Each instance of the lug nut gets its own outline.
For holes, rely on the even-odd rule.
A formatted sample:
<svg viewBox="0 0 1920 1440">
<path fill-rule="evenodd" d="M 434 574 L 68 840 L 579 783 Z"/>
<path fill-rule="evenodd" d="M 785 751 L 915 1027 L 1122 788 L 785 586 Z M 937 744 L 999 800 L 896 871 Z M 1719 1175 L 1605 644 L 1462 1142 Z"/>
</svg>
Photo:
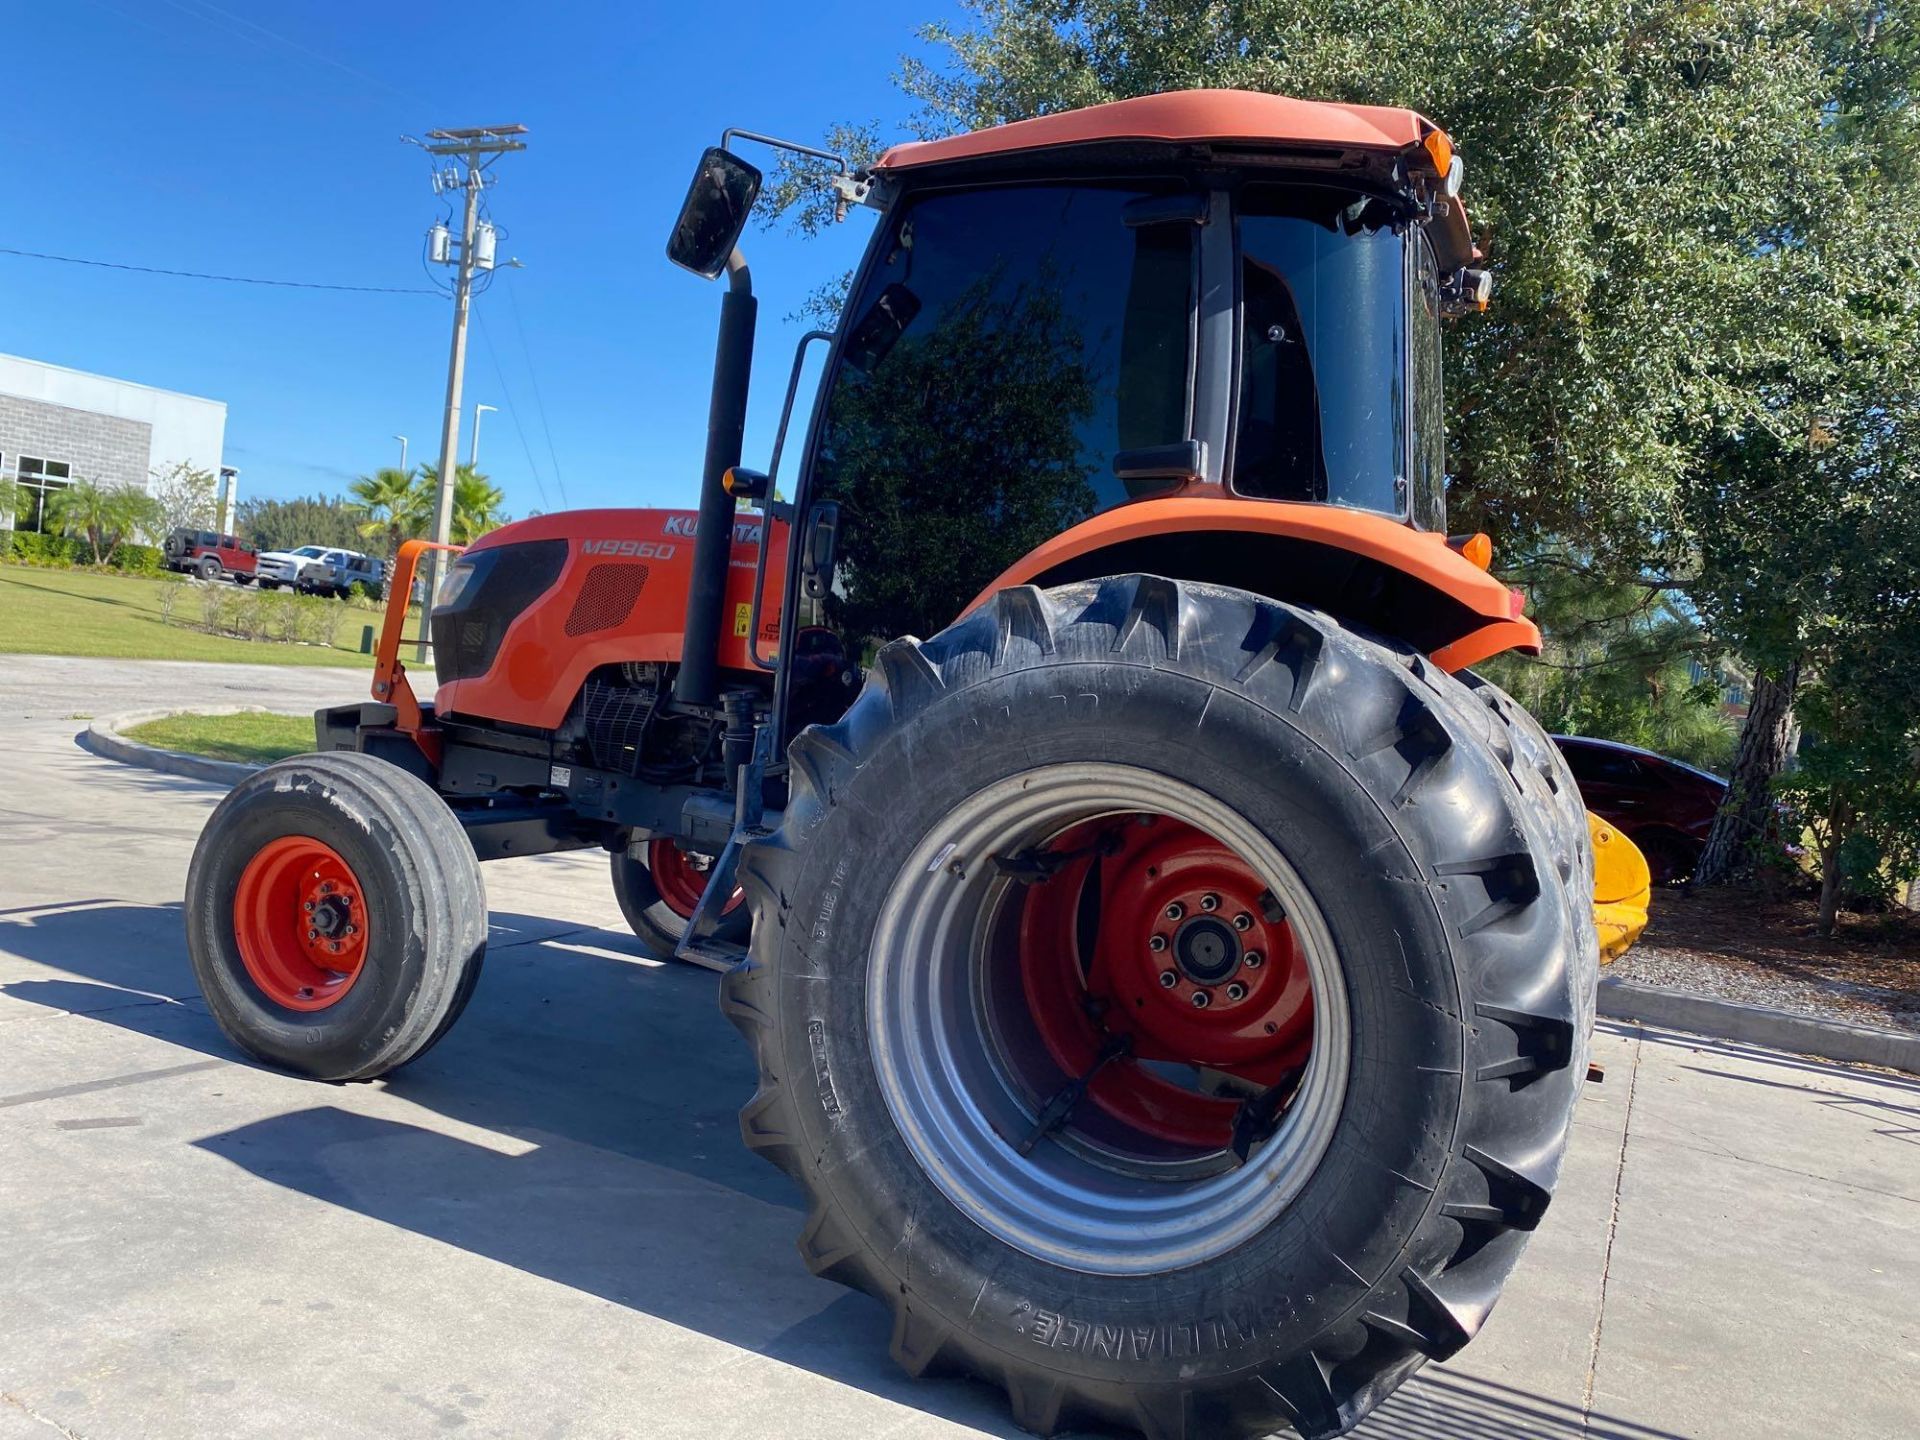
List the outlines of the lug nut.
<svg viewBox="0 0 1920 1440">
<path fill-rule="evenodd" d="M 1211 1003 L 1211 997 L 1209 992 L 1203 989 L 1196 989 L 1191 998 L 1194 1007 L 1200 1009 L 1207 1008 Z"/>
<path fill-rule="evenodd" d="M 1203 895 L 1199 903 L 1202 911 L 1211 912 L 1217 910 L 1220 904 L 1220 899 L 1217 894 L 1210 893 Z"/>
<path fill-rule="evenodd" d="M 311 912 L 315 910 L 315 903 L 311 901 L 305 902 L 304 911 Z"/>
<path fill-rule="evenodd" d="M 1235 930 L 1244 933 L 1251 929 L 1253 922 L 1252 916 L 1244 911 L 1234 916 L 1232 923 Z"/>
<path fill-rule="evenodd" d="M 1166 936 L 1155 934 L 1150 937 L 1148 944 L 1150 951 L 1156 953 L 1162 952 L 1167 948 L 1168 942 Z"/>
<path fill-rule="evenodd" d="M 1167 906 L 1164 913 L 1166 920 L 1177 921 L 1183 918 L 1186 912 L 1185 907 L 1181 902 L 1175 901 Z"/>
<path fill-rule="evenodd" d="M 1231 1001 L 1240 1001 L 1246 997 L 1247 989 L 1244 984 L 1236 981 L 1229 984 L 1226 988 L 1227 998 Z"/>
<path fill-rule="evenodd" d="M 1264 963 L 1264 957 L 1260 951 L 1247 951 L 1243 958 L 1243 963 L 1246 968 L 1253 969 L 1258 968 Z"/>
<path fill-rule="evenodd" d="M 1176 972 L 1172 970 L 1167 970 L 1160 973 L 1159 982 L 1163 988 L 1172 989 L 1178 984 L 1178 978 Z"/>
<path fill-rule="evenodd" d="M 317 929 L 310 929 L 308 933 L 308 940 L 317 940 L 319 937 Z"/>
</svg>

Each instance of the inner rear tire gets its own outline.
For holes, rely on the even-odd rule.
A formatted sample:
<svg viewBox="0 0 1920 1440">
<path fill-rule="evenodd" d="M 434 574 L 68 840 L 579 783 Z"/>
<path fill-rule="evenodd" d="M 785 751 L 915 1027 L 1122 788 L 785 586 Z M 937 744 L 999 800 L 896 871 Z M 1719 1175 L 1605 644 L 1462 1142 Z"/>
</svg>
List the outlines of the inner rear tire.
<svg viewBox="0 0 1920 1440">
<path fill-rule="evenodd" d="M 684 934 L 698 893 L 689 891 L 690 880 L 679 884 L 658 882 L 645 858 L 625 851 L 615 851 L 611 857 L 611 876 L 615 897 L 632 931 L 658 957 L 670 959 Z M 716 938 L 732 944 L 746 944 L 751 915 L 744 904 L 737 901 L 722 916 Z M 655 840 L 645 848 L 651 855 L 672 841 Z"/>
<path fill-rule="evenodd" d="M 957 1369 L 1005 1386 L 1019 1424 L 1044 1434 L 1079 1425 L 1118 1425 L 1156 1438 L 1344 1434 L 1426 1360 L 1451 1356 L 1476 1333 L 1553 1192 L 1585 1057 L 1597 962 L 1578 852 L 1558 812 L 1529 791 L 1529 754 L 1494 703 L 1397 643 L 1362 636 L 1323 615 L 1214 587 L 1132 576 L 1039 591 L 1012 589 L 930 642 L 898 641 L 879 652 L 869 686 L 838 725 L 804 731 L 790 749 L 792 795 L 778 835 L 748 847 L 740 875 L 755 917 L 751 958 L 727 976 L 722 1004 L 755 1049 L 761 1084 L 741 1116 L 746 1141 L 797 1180 L 811 1201 L 799 1248 L 813 1272 L 869 1292 L 894 1311 L 893 1356 L 913 1374 Z M 1089 825 L 1137 814 L 1206 832 L 1263 883 L 1313 985 L 1311 1053 L 1270 1089 L 1222 1084 L 1217 1054 L 1189 1057 L 1205 1099 L 1275 1103 L 1275 1126 L 1247 1125 L 1245 1159 L 1192 1125 L 1158 1148 L 1116 1121 L 1129 1111 L 1117 1073 L 1149 1067 L 1123 1050 L 1065 1106 L 1028 1078 L 1021 1038 L 981 1047 L 1018 1008 L 991 1004 L 1006 953 L 1021 954 L 1033 906 L 1087 854 Z M 1150 996 L 1096 985 L 1093 960 L 1126 887 L 1078 902 L 1081 975 L 1098 1024 L 1115 1035 Z M 1171 995 L 1211 979 L 1232 942 L 1220 933 L 1169 967 Z M 1228 866 L 1217 913 L 1238 913 Z"/>
<path fill-rule="evenodd" d="M 186 921 L 191 963 L 212 1015 L 233 1043 L 269 1064 L 315 1078 L 338 1081 L 374 1078 L 415 1059 L 438 1041 L 465 1007 L 481 971 L 487 928 L 486 902 L 477 860 L 456 818 L 431 787 L 390 763 L 356 752 L 292 757 L 243 780 L 217 807 L 201 834 L 188 875 Z"/>
</svg>

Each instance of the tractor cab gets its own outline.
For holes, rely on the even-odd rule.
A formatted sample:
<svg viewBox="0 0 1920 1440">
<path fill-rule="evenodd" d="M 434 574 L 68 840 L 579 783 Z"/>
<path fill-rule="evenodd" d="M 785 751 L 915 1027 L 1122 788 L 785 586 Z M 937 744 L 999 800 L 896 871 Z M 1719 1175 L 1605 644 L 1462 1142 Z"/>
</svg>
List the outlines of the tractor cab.
<svg viewBox="0 0 1920 1440">
<path fill-rule="evenodd" d="M 1486 299 L 1458 195 L 1461 168 L 1444 133 L 1410 112 L 1317 104 L 1235 91 L 1143 98 L 888 151 L 871 170 L 836 183 L 882 213 L 835 333 L 793 491 L 800 564 L 789 564 L 784 637 L 829 628 L 857 658 L 898 634 L 930 635 L 1012 578 L 1045 583 L 1126 569 L 1237 579 L 1277 598 L 1322 600 L 1330 586 L 1351 591 L 1364 619 L 1404 612 L 1407 587 L 1375 558 L 1296 543 L 1239 523 L 1259 504 L 1344 510 L 1377 547 L 1405 546 L 1408 532 L 1444 537 L 1446 509 L 1440 321 Z M 759 173 L 727 149 L 707 152 L 668 253 L 689 269 L 716 276 L 736 249 Z M 1445 609 L 1429 648 L 1452 643 L 1465 617 Z M 1064 536 L 1043 570 L 1022 575 L 1023 562 Z M 1492 619 L 1512 619 L 1506 594 L 1492 590 Z M 1159 524 L 1175 512 L 1200 526 Z"/>
</svg>

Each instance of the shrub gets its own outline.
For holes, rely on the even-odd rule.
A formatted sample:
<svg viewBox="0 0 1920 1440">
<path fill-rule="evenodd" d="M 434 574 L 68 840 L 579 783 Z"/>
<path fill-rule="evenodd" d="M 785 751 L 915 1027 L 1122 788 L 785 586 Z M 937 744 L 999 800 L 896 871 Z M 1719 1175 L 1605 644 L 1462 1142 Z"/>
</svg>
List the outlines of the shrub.
<svg viewBox="0 0 1920 1440">
<path fill-rule="evenodd" d="M 186 576 L 163 571 L 160 578 L 164 581 L 158 600 L 162 624 L 173 624 L 173 613 L 180 600 L 187 592 Z"/>
<path fill-rule="evenodd" d="M 163 552 L 158 547 L 124 541 L 116 550 L 109 564 L 109 568 L 132 574 L 156 575 L 165 573 Z"/>
<path fill-rule="evenodd" d="M 323 597 L 296 597 L 295 628 L 289 637 L 304 643 L 325 646 L 332 644 L 336 625 L 340 617 L 341 607 Z"/>
<path fill-rule="evenodd" d="M 14 557 L 28 565 L 68 566 L 80 560 L 82 545 L 78 540 L 60 535 L 15 531 L 11 537 L 11 552 Z"/>
</svg>

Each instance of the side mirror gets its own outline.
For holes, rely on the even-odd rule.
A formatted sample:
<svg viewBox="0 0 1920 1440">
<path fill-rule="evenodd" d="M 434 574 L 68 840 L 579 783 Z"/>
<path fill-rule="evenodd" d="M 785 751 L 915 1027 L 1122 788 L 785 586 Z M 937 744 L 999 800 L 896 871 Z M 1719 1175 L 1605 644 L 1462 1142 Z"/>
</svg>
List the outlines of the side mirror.
<svg viewBox="0 0 1920 1440">
<path fill-rule="evenodd" d="M 709 280 L 719 276 L 739 239 L 762 183 L 762 172 L 724 149 L 713 146 L 704 151 L 666 248 L 670 261 Z"/>
<path fill-rule="evenodd" d="M 822 501 L 812 506 L 803 543 L 801 559 L 802 591 L 808 599 L 823 600 L 831 591 L 836 565 L 837 540 L 841 508 L 838 502 Z"/>
</svg>

